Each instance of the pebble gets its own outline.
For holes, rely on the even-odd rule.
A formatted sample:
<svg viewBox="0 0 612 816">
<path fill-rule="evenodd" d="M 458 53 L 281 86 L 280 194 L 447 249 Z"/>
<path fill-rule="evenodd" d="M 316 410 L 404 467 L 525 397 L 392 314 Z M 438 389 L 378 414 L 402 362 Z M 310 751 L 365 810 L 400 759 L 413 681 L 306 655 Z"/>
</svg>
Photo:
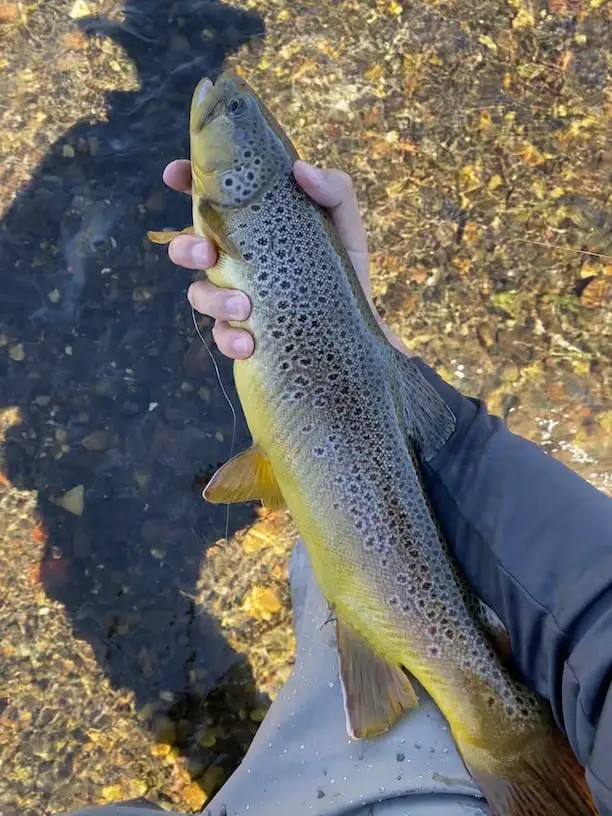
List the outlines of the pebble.
<svg viewBox="0 0 612 816">
<path fill-rule="evenodd" d="M 23 361 L 26 357 L 26 353 L 24 349 L 23 344 L 16 344 L 9 347 L 9 355 L 12 360 L 19 362 Z"/>
<path fill-rule="evenodd" d="M 53 501 L 57 506 L 61 507 L 74 515 L 81 516 L 84 509 L 84 485 L 81 484 L 74 487 L 58 498 Z"/>
<path fill-rule="evenodd" d="M 252 617 L 261 620 L 268 620 L 282 609 L 282 605 L 276 589 L 269 587 L 259 587 L 255 586 L 247 595 L 243 602 L 242 607 L 244 611 Z"/>
<path fill-rule="evenodd" d="M 96 430 L 85 436 L 81 441 L 81 445 L 88 450 L 91 451 L 101 452 L 107 449 L 109 444 L 111 435 L 108 431 L 102 430 Z"/>
</svg>

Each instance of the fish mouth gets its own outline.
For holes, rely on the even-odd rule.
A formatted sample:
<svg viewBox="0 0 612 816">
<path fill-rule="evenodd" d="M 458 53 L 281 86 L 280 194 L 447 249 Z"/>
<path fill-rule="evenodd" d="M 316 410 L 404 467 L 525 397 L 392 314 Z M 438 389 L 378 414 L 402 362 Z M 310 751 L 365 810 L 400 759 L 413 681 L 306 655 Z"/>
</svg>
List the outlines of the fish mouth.
<svg viewBox="0 0 612 816">
<path fill-rule="evenodd" d="M 233 165 L 233 159 L 229 136 L 219 141 L 219 130 L 216 137 L 206 132 L 207 128 L 224 113 L 227 101 L 234 95 L 241 94 L 248 90 L 248 84 L 233 72 L 229 70 L 222 73 L 214 84 L 209 77 L 203 77 L 194 90 L 192 98 L 189 129 L 192 142 L 192 171 L 202 182 L 206 179 L 231 170 Z M 206 161 L 207 154 L 212 156 L 214 151 L 215 161 Z M 197 158 L 193 161 L 194 153 Z"/>
<path fill-rule="evenodd" d="M 211 120 L 211 116 L 219 106 L 219 94 L 215 92 L 217 86 L 209 77 L 203 77 L 195 88 L 192 101 L 190 120 L 190 132 L 196 134 L 201 133 L 204 128 Z"/>
<path fill-rule="evenodd" d="M 250 88 L 246 82 L 231 70 L 227 70 L 218 77 L 216 83 L 207 77 L 203 77 L 195 88 L 192 100 L 190 123 L 190 130 L 194 133 L 199 133 L 221 112 L 226 101 L 233 94 L 248 92 Z"/>
</svg>

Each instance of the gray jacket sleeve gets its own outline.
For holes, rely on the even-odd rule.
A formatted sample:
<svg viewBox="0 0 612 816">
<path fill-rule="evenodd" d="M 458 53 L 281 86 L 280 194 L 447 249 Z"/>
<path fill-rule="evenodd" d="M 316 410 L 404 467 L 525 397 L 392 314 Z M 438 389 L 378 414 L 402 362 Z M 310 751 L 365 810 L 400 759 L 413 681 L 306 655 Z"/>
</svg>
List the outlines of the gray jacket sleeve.
<svg viewBox="0 0 612 816">
<path fill-rule="evenodd" d="M 457 430 L 443 450 L 425 467 L 425 479 L 435 513 L 463 571 L 482 600 L 493 608 L 509 629 L 515 666 L 531 686 L 550 701 L 557 723 L 567 735 L 577 757 L 587 769 L 587 778 L 601 814 L 612 814 L 612 522 L 612 500 L 531 443 L 511 433 L 499 419 L 489 415 L 483 403 L 463 397 L 419 360 L 422 371 L 457 415 Z"/>
</svg>

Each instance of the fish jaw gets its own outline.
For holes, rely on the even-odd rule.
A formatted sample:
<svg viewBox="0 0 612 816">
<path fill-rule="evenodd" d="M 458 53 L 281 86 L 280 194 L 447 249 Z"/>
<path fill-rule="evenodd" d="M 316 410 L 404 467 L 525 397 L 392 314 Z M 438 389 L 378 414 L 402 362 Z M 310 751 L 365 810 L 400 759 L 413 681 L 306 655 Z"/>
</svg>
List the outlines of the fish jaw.
<svg viewBox="0 0 612 816">
<path fill-rule="evenodd" d="M 190 131 L 192 186 L 194 194 L 205 199 L 208 205 L 218 210 L 243 207 L 256 202 L 279 177 L 288 175 L 298 155 L 293 145 L 267 107 L 245 80 L 229 70 L 222 74 L 214 85 L 206 78 L 200 81 L 193 93 L 190 116 Z"/>
</svg>

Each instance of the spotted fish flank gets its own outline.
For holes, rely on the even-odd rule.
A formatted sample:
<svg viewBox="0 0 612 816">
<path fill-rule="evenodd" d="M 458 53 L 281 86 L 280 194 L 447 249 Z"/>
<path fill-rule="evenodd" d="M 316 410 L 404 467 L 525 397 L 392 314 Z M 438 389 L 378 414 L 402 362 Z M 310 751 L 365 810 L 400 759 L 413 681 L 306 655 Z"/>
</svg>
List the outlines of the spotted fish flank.
<svg viewBox="0 0 612 816">
<path fill-rule="evenodd" d="M 421 463 L 433 458 L 454 431 L 454 416 L 414 362 L 389 345 L 370 308 L 330 217 L 299 189 L 291 171 L 296 152 L 274 118 L 244 81 L 227 73 L 203 97 L 196 88 L 191 115 L 194 232 L 211 237 L 220 249 L 218 264 L 207 273 L 214 284 L 246 291 L 254 305 L 250 319 L 231 323 L 249 329 L 256 341 L 253 356 L 234 363 L 235 382 L 255 445 L 243 458 L 244 472 L 234 459 L 216 473 L 204 492 L 208 501 L 242 501 L 256 497 L 288 507 L 307 547 L 317 581 L 336 618 L 340 664 L 349 732 L 357 737 L 381 734 L 418 702 L 409 677 L 414 676 L 429 693 L 447 719 L 462 757 L 498 816 L 584 816 L 595 812 L 582 771 L 553 721 L 549 706 L 510 675 L 491 645 L 486 622 L 479 605 L 458 570 L 435 521 L 422 484 Z"/>
</svg>

